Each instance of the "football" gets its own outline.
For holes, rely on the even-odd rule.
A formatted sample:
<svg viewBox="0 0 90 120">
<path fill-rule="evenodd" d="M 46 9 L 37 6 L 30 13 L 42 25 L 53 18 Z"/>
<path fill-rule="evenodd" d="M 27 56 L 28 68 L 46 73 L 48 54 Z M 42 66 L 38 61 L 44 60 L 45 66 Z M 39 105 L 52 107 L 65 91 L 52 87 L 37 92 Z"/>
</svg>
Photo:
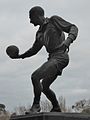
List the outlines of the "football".
<svg viewBox="0 0 90 120">
<path fill-rule="evenodd" d="M 6 50 L 7 55 L 11 58 L 17 58 L 19 54 L 19 48 L 18 47 L 14 45 L 11 45 L 7 47 Z"/>
</svg>

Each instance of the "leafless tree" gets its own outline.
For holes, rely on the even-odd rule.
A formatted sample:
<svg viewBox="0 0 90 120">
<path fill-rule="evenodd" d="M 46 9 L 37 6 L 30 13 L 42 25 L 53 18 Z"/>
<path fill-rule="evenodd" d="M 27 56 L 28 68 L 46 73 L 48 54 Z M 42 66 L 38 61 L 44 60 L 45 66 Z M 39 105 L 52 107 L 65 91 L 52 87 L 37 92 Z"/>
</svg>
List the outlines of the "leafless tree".
<svg viewBox="0 0 90 120">
<path fill-rule="evenodd" d="M 72 106 L 72 110 L 73 108 L 75 112 L 77 112 L 82 113 L 80 112 L 85 113 L 89 113 L 90 115 L 90 99 L 88 100 L 85 99 L 81 100 L 75 103 L 76 104 Z"/>
</svg>

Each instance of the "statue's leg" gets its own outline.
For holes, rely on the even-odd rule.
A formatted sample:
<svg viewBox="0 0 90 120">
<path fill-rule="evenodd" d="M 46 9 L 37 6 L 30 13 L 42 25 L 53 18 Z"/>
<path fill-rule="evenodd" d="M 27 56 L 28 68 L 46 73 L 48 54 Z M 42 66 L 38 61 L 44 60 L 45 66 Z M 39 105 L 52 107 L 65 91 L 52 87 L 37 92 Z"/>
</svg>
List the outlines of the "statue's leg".
<svg viewBox="0 0 90 120">
<path fill-rule="evenodd" d="M 38 69 L 34 72 L 33 73 L 31 76 L 31 78 L 33 86 L 34 98 L 33 103 L 30 109 L 30 112 L 36 112 L 34 113 L 39 112 L 40 112 L 41 108 L 40 107 L 40 102 L 41 90 L 42 92 L 41 87 L 40 80 L 41 78 L 39 74 L 39 69 Z"/>
<path fill-rule="evenodd" d="M 54 90 L 53 92 L 50 88 L 50 85 L 53 83 L 57 76 L 56 77 L 54 73 L 52 76 L 53 77 L 49 77 L 47 76 L 44 80 L 43 78 L 42 84 L 43 88 L 43 92 L 50 101 L 51 102 L 53 107 L 51 111 L 51 112 L 56 111 L 57 112 L 61 112 L 61 111 L 58 101 L 54 92 Z"/>
<path fill-rule="evenodd" d="M 50 90 L 49 87 L 54 80 L 56 79 L 57 75 L 57 61 L 55 59 L 51 59 L 53 60 L 50 60 L 45 63 L 32 74 L 31 78 L 33 86 L 34 92 L 34 100 L 33 104 L 39 104 L 40 100 L 40 98 L 42 90 L 43 88 L 43 91 L 50 101 L 52 102 L 53 106 L 57 106 L 58 104 L 56 97 L 53 91 Z M 42 83 L 42 87 L 40 81 L 40 80 L 44 81 Z M 47 88 L 47 92 L 46 90 Z"/>
<path fill-rule="evenodd" d="M 54 107 L 58 106 L 58 102 L 55 94 L 54 91 L 53 91 L 49 88 L 50 84 L 49 84 L 51 80 L 52 80 L 53 80 L 54 76 L 52 79 L 49 78 L 45 78 L 42 82 L 43 90 L 43 92 L 46 96 L 51 102 L 53 106 Z M 49 82 L 48 83 L 48 81 L 49 81 Z"/>
<path fill-rule="evenodd" d="M 33 104 L 39 104 L 40 100 L 41 92 L 42 90 L 40 82 L 41 77 L 40 77 L 39 73 L 39 69 L 38 69 L 32 74 L 31 78 L 33 86 L 34 98 Z"/>
<path fill-rule="evenodd" d="M 57 65 L 57 61 L 54 59 L 50 59 L 52 60 L 48 61 L 46 68 L 44 70 L 45 77 L 43 74 L 42 84 L 43 92 L 46 96 L 51 102 L 53 106 L 52 112 L 53 111 L 61 112 L 61 111 L 58 101 L 54 92 L 54 90 L 53 92 L 50 88 L 50 85 L 54 82 L 58 75 Z"/>
</svg>

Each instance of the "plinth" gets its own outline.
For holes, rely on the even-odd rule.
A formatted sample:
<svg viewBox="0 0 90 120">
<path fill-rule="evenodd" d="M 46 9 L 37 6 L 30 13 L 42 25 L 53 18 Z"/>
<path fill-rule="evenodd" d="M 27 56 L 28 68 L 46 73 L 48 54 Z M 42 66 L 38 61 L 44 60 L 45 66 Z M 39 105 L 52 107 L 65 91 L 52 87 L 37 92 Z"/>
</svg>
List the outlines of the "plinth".
<svg viewBox="0 0 90 120">
<path fill-rule="evenodd" d="M 10 120 L 90 120 L 90 115 L 86 114 L 76 113 L 65 113 L 53 112 L 49 113 L 51 112 L 43 112 L 41 113 L 35 113 L 27 115 L 23 115 L 15 116 L 11 117 Z"/>
</svg>

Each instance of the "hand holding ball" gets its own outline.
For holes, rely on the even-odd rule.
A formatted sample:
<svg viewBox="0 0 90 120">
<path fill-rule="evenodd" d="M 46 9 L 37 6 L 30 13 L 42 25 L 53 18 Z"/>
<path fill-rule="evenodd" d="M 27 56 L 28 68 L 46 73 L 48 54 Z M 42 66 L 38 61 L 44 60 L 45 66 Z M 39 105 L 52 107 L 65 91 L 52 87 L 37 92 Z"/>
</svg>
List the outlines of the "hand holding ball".
<svg viewBox="0 0 90 120">
<path fill-rule="evenodd" d="M 6 48 L 6 52 L 9 57 L 13 59 L 19 58 L 19 48 L 18 47 L 14 45 L 11 45 Z"/>
</svg>

